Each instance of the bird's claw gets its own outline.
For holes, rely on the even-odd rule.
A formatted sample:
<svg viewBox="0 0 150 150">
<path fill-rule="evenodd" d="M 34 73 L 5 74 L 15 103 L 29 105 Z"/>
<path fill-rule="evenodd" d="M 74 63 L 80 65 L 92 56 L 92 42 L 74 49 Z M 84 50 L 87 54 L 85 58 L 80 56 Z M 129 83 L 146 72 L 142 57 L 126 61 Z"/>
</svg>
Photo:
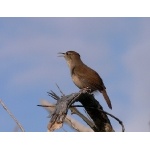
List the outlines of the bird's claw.
<svg viewBox="0 0 150 150">
<path fill-rule="evenodd" d="M 83 87 L 80 91 L 84 93 L 91 93 L 93 91 L 88 87 L 84 88 Z"/>
</svg>

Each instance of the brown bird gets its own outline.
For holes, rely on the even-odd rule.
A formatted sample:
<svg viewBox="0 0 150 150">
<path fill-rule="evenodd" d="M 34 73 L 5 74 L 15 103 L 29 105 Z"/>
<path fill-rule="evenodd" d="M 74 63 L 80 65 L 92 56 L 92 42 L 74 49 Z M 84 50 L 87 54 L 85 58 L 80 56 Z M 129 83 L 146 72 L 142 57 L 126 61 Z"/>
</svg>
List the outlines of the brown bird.
<svg viewBox="0 0 150 150">
<path fill-rule="evenodd" d="M 63 54 L 63 56 L 67 62 L 70 69 L 72 79 L 74 83 L 77 87 L 81 89 L 85 88 L 89 88 L 92 92 L 99 90 L 98 91 L 103 94 L 104 99 L 106 100 L 107 104 L 111 110 L 112 108 L 111 102 L 107 94 L 105 85 L 104 85 L 103 81 L 97 72 L 92 69 L 83 63 L 81 59 L 79 54 L 77 52 L 73 51 L 68 51 L 65 53 L 60 53 L 58 54 Z"/>
</svg>

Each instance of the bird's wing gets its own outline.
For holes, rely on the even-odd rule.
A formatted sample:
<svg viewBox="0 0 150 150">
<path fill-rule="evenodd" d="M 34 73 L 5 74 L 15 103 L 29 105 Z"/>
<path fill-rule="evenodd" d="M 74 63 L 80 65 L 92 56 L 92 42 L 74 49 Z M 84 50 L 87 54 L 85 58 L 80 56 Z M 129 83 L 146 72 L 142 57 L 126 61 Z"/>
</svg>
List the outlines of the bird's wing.
<svg viewBox="0 0 150 150">
<path fill-rule="evenodd" d="M 74 73 L 77 77 L 78 75 L 79 80 L 84 84 L 84 87 L 88 87 L 92 89 L 93 91 L 98 90 L 102 91 L 102 90 L 106 89 L 102 79 L 101 78 L 98 74 L 97 72 L 96 72 L 92 69 L 87 66 L 86 67 L 80 66 L 82 67 L 78 66 L 80 67 L 75 67 L 72 73 Z"/>
</svg>

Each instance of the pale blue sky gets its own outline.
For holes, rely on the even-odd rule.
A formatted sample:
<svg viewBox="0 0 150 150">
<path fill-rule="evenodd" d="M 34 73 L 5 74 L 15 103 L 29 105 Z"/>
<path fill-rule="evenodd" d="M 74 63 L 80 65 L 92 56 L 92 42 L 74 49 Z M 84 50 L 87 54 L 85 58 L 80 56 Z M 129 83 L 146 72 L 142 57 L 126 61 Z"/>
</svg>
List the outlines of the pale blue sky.
<svg viewBox="0 0 150 150">
<path fill-rule="evenodd" d="M 68 50 L 74 50 L 80 53 L 82 59 L 86 64 L 94 69 L 100 74 L 103 79 L 112 102 L 113 110 L 109 110 L 103 98 L 100 94 L 95 95 L 105 110 L 120 118 L 124 123 L 127 131 L 149 131 L 148 123 L 150 120 L 150 99 L 149 101 L 150 93 L 150 79 L 149 81 L 150 71 L 149 67 L 150 63 L 150 18 L 0 18 L 0 97 L 24 127 L 26 131 L 46 131 L 48 122 L 47 113 L 44 109 L 38 107 L 35 105 L 39 104 L 41 99 L 53 100 L 47 96 L 47 91 L 53 90 L 59 94 L 55 84 L 56 82 L 66 94 L 78 91 L 78 89 L 72 82 L 70 76 L 68 67 L 64 59 L 57 57 L 57 52 L 64 52 Z M 15 124 L 2 107 L 0 105 L 0 131 L 13 131 Z M 116 122 L 112 120 L 112 124 L 117 131 L 120 131 L 120 126 Z M 71 131 L 66 126 L 65 129 Z"/>
</svg>

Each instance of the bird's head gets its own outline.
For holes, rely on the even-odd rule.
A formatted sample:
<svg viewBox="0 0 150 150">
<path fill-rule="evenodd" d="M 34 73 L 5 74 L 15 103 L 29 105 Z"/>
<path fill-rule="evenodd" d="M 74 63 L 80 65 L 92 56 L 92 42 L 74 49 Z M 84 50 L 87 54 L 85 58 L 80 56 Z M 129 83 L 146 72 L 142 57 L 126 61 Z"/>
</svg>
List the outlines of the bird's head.
<svg viewBox="0 0 150 150">
<path fill-rule="evenodd" d="M 75 65 L 75 64 L 81 61 L 80 56 L 77 52 L 73 51 L 68 51 L 64 53 L 61 52 L 57 54 L 62 54 L 58 57 L 64 57 L 67 62 L 70 68 L 71 67 Z"/>
</svg>

